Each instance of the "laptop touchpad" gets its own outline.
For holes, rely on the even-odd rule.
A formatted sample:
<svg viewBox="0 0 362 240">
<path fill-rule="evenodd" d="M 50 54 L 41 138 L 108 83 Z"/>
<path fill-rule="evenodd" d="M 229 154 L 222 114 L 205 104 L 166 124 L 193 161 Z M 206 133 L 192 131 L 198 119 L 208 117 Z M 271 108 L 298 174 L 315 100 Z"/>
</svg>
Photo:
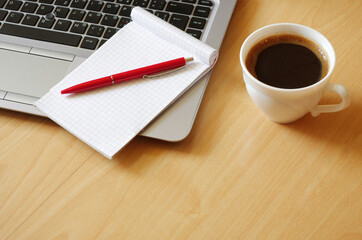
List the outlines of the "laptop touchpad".
<svg viewBox="0 0 362 240">
<path fill-rule="evenodd" d="M 70 66 L 71 62 L 63 60 L 24 53 L 0 49 L 0 90 L 32 96 L 41 97 L 52 87 L 65 77 L 67 70 Z"/>
</svg>

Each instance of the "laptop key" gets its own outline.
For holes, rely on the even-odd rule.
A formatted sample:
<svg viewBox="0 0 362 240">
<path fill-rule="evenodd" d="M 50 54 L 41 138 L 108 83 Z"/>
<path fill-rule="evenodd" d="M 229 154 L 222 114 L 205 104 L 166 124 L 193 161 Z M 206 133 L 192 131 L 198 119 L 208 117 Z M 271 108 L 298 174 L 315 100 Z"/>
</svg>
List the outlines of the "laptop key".
<svg viewBox="0 0 362 240">
<path fill-rule="evenodd" d="M 150 4 L 149 8 L 157 10 L 163 10 L 165 6 L 166 2 L 163 0 L 152 0 Z"/>
<path fill-rule="evenodd" d="M 89 12 L 86 17 L 84 21 L 92 23 L 99 23 L 100 19 L 101 19 L 102 15 L 101 13 L 91 12 Z"/>
<path fill-rule="evenodd" d="M 190 4 L 181 3 L 177 2 L 168 2 L 166 9 L 166 11 L 168 11 L 178 13 L 184 14 L 188 15 L 192 13 L 194 6 Z"/>
<path fill-rule="evenodd" d="M 186 30 L 185 29 L 189 19 L 189 17 L 187 16 L 177 14 L 173 14 L 171 17 L 170 21 L 168 22 L 182 30 Z"/>
<path fill-rule="evenodd" d="M 80 21 L 83 19 L 86 12 L 85 10 L 75 9 L 73 9 L 70 14 L 69 13 L 68 19 Z"/>
<path fill-rule="evenodd" d="M 83 48 L 93 50 L 95 49 L 98 43 L 98 39 L 89 37 L 84 37 L 83 41 L 80 47 Z"/>
<path fill-rule="evenodd" d="M 133 0 L 118 0 L 115 2 L 128 5 L 131 5 L 132 1 Z"/>
<path fill-rule="evenodd" d="M 38 6 L 38 4 L 29 2 L 25 2 L 20 11 L 23 12 L 30 13 L 34 13 L 36 9 Z"/>
<path fill-rule="evenodd" d="M 39 0 L 40 4 L 41 3 L 53 4 L 54 0 Z"/>
<path fill-rule="evenodd" d="M 102 26 L 92 25 L 91 25 L 88 30 L 87 33 L 87 35 L 98 37 L 101 37 L 105 29 L 106 28 Z"/>
<path fill-rule="evenodd" d="M 21 1 L 12 0 L 8 1 L 8 3 L 5 8 L 9 10 L 19 10 L 22 3 L 22 1 Z"/>
<path fill-rule="evenodd" d="M 26 25 L 35 26 L 37 23 L 40 17 L 39 16 L 27 14 L 24 18 L 22 22 L 22 24 Z"/>
<path fill-rule="evenodd" d="M 75 8 L 84 9 L 85 6 L 87 2 L 87 0 L 73 0 L 70 6 L 70 7 Z"/>
<path fill-rule="evenodd" d="M 112 37 L 118 30 L 119 29 L 111 28 L 107 28 L 104 35 L 104 38 L 108 39 Z"/>
<path fill-rule="evenodd" d="M 56 16 L 57 17 L 62 18 L 66 18 L 69 12 L 69 9 L 67 8 L 61 7 L 57 7 L 54 12 Z"/>
<path fill-rule="evenodd" d="M 6 19 L 7 22 L 18 23 L 20 22 L 24 15 L 24 14 L 16 12 L 10 12 L 10 13 Z"/>
<path fill-rule="evenodd" d="M 120 5 L 118 4 L 111 3 L 107 3 L 104 8 L 103 11 L 103 12 L 112 14 L 116 14 L 120 8 Z"/>
<path fill-rule="evenodd" d="M 120 9 L 119 15 L 125 16 L 126 17 L 130 17 L 131 11 L 132 11 L 132 7 L 128 6 L 122 6 L 121 11 Z"/>
<path fill-rule="evenodd" d="M 164 12 L 156 11 L 155 15 L 160 18 L 164 20 L 164 21 L 168 21 L 168 20 L 170 16 L 170 14 L 166 12 Z"/>
<path fill-rule="evenodd" d="M 111 26 L 115 26 L 116 25 L 119 18 L 118 17 L 114 15 L 110 15 L 106 14 L 103 18 L 101 22 L 101 25 Z"/>
<path fill-rule="evenodd" d="M 192 29 L 187 29 L 186 32 L 192 36 L 198 39 L 200 39 L 202 32 L 198 30 Z"/>
<path fill-rule="evenodd" d="M 71 24 L 71 21 L 70 21 L 59 19 L 56 23 L 54 27 L 55 30 L 65 31 L 69 31 L 68 30 Z"/>
<path fill-rule="evenodd" d="M 48 29 L 52 28 L 53 25 L 55 21 L 55 19 L 50 19 L 48 20 L 44 18 L 42 18 L 38 24 L 38 27 L 44 28 L 48 28 Z"/>
<path fill-rule="evenodd" d="M 48 13 L 52 12 L 54 8 L 53 6 L 49 5 L 42 4 L 42 6 L 41 4 L 36 13 L 37 14 L 42 15 L 46 15 Z"/>
<path fill-rule="evenodd" d="M 7 11 L 0 9 L 0 21 L 4 20 L 5 18 L 8 13 Z"/>
<path fill-rule="evenodd" d="M 146 8 L 149 2 L 149 0 L 134 0 L 133 5 L 134 6 L 139 6 L 145 8 Z"/>
<path fill-rule="evenodd" d="M 189 25 L 189 27 L 199 29 L 203 29 L 206 23 L 206 19 L 193 17 L 194 18 L 191 18 Z"/>
<path fill-rule="evenodd" d="M 70 4 L 70 0 L 56 0 L 54 4 L 57 5 L 64 6 L 68 6 Z"/>
<path fill-rule="evenodd" d="M 210 8 L 207 7 L 197 6 L 195 10 L 194 15 L 197 16 L 206 18 L 208 17 L 210 12 Z"/>
<path fill-rule="evenodd" d="M 119 22 L 117 27 L 120 28 L 124 27 L 124 26 L 130 22 L 131 22 L 131 19 L 130 18 L 122 17 Z"/>
<path fill-rule="evenodd" d="M 87 10 L 100 11 L 103 5 L 103 2 L 101 1 L 90 1 L 87 7 Z"/>
<path fill-rule="evenodd" d="M 2 27 L 0 29 L 0 33 L 15 36 L 33 39 L 35 40 L 46 41 L 54 43 L 67 45 L 74 46 L 78 46 L 79 43 L 82 37 L 78 35 L 61 32 L 52 31 L 45 29 L 36 28 L 28 27 L 21 25 L 16 25 L 4 23 Z"/>
<path fill-rule="evenodd" d="M 192 3 L 192 4 L 196 3 L 196 0 L 182 0 L 182 2 L 188 3 Z"/>
<path fill-rule="evenodd" d="M 84 34 L 88 26 L 88 24 L 80 22 L 75 22 L 70 30 L 70 32 L 78 33 L 80 34 Z"/>
<path fill-rule="evenodd" d="M 213 6 L 213 5 L 212 1 L 208 0 L 199 0 L 198 3 L 199 5 L 212 6 Z"/>
</svg>

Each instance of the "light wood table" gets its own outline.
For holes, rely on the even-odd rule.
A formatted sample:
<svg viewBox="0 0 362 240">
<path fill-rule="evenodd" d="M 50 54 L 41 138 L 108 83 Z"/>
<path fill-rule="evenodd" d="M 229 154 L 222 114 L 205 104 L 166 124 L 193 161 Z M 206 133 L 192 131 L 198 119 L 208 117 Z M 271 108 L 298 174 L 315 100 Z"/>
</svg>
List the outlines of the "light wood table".
<svg viewBox="0 0 362 240">
<path fill-rule="evenodd" d="M 135 139 L 112 160 L 108 160 L 60 127 L 47 119 L 0 109 L 0 239 L 175 239 L 323 239 L 353 240 L 362 239 L 362 92 L 361 78 L 362 0 L 330 0 L 326 1 L 306 0 L 245 1 L 239 0 L 220 51 L 220 57 L 212 76 L 191 134 L 184 141 L 177 143 L 168 143 L 141 137 Z M 239 51 L 242 43 L 249 34 L 260 27 L 277 22 L 292 22 L 307 25 L 319 31 L 329 39 L 336 51 L 337 64 L 331 81 L 344 84 L 349 90 L 352 97 L 352 105 L 342 112 L 322 115 L 314 119 L 309 114 L 292 124 L 280 125 L 267 120 L 252 103 L 246 91 L 239 62 Z M 329 103 L 340 101 L 336 95 L 326 95 L 321 102 Z"/>
</svg>

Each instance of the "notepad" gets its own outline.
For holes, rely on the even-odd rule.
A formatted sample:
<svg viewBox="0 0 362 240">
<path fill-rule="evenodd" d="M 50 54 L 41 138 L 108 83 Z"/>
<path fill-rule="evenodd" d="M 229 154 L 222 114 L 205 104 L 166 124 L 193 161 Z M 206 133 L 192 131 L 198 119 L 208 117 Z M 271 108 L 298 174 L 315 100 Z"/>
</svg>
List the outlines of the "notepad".
<svg viewBox="0 0 362 240">
<path fill-rule="evenodd" d="M 209 71 L 217 59 L 218 51 L 139 7 L 135 7 L 131 12 L 132 21 L 119 31 L 101 47 L 88 58 L 83 63 L 49 91 L 46 95 L 36 102 L 35 106 L 51 119 L 83 141 L 108 158 L 112 157 L 139 133 L 152 121 L 197 81 Z M 195 61 L 191 64 L 187 64 L 185 68 L 176 72 L 150 79 L 138 79 L 78 94 L 62 95 L 60 91 L 71 86 L 94 79 L 174 59 L 181 57 L 194 57 Z"/>
</svg>

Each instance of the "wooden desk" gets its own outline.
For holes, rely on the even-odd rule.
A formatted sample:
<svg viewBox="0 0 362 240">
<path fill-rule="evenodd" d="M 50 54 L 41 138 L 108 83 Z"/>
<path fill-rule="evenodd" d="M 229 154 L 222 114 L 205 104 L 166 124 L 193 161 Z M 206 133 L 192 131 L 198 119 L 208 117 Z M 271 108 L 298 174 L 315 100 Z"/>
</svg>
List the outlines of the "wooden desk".
<svg viewBox="0 0 362 240">
<path fill-rule="evenodd" d="M 111 161 L 105 158 L 58 126 L 50 120 L 0 109 L 0 239 L 209 239 L 323 239 L 354 240 L 362 239 L 362 92 L 361 78 L 362 0 L 333 0 L 325 1 L 305 0 L 275 1 L 239 0 L 220 51 L 220 57 L 211 79 L 193 129 L 188 138 L 179 143 L 170 143 L 139 137 L 133 141 Z M 248 97 L 242 78 L 242 72 L 239 62 L 239 50 L 244 39 L 253 31 L 263 26 L 278 22 L 292 22 L 311 26 L 325 35 L 334 46 L 338 58 L 332 81 L 344 84 L 351 91 L 352 105 L 342 112 L 322 115 L 316 118 L 308 115 L 293 124 L 281 125 L 268 121 L 257 109 Z M 327 95 L 322 102 L 336 102 L 339 98 Z"/>
</svg>

